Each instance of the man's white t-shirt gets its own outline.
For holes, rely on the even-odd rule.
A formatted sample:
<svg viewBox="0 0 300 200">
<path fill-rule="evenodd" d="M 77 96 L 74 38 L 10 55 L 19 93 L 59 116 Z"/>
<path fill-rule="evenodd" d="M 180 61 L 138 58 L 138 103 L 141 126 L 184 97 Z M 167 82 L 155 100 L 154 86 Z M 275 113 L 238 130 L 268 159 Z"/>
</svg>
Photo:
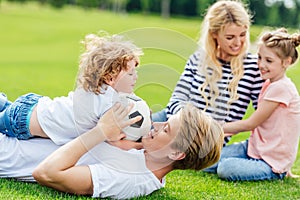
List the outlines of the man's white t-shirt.
<svg viewBox="0 0 300 200">
<path fill-rule="evenodd" d="M 96 163 L 88 165 L 92 174 L 93 188 L 93 197 L 102 197 L 100 198 L 110 197 L 114 199 L 126 199 L 149 194 L 156 190 L 157 190 L 164 186 L 164 181 L 162 184 L 146 166 L 145 161 L 144 150 L 139 150 L 133 149 L 126 151 L 120 149 L 103 142 L 87 153 L 89 157 L 84 157 L 78 162 L 84 162 L 91 157 L 96 160 Z"/>
<path fill-rule="evenodd" d="M 147 195 L 163 187 L 165 183 L 161 183 L 149 169 L 147 169 L 143 150 L 133 150 L 125 151 L 104 142 L 98 145 L 88 152 L 78 161 L 77 165 L 88 165 L 91 172 L 93 184 L 93 197 L 108 197 L 120 199 L 137 197 L 138 196 Z M 24 181 L 33 181 L 32 172 L 39 163 L 59 147 L 49 139 L 34 138 L 29 140 L 18 140 L 0 133 L 0 178 L 15 178 Z"/>
</svg>

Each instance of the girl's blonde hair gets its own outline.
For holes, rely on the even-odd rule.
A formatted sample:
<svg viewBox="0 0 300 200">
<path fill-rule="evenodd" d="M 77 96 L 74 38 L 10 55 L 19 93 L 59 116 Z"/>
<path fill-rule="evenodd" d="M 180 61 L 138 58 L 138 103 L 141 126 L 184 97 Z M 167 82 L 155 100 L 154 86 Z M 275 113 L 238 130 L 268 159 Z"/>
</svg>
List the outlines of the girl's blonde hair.
<svg viewBox="0 0 300 200">
<path fill-rule="evenodd" d="M 223 130 L 219 123 L 213 119 L 209 116 L 205 114 L 205 112 L 198 109 L 192 104 L 189 103 L 184 106 L 180 112 L 180 126 L 179 131 L 170 147 L 185 153 L 185 158 L 181 160 L 178 160 L 173 163 L 173 169 L 189 169 L 200 170 L 205 168 L 215 163 L 219 160 L 224 139 L 224 135 Z"/>
<path fill-rule="evenodd" d="M 213 105 L 216 99 L 220 94 L 219 89 L 217 86 L 217 81 L 221 79 L 222 75 L 222 68 L 217 56 L 218 49 L 218 45 L 216 41 L 213 37 L 213 34 L 217 34 L 223 31 L 226 25 L 231 24 L 235 24 L 238 26 L 243 26 L 249 29 L 251 22 L 251 17 L 248 10 L 247 10 L 242 2 L 236 1 L 222 0 L 224 1 L 219 1 L 214 4 L 209 8 L 202 24 L 202 30 L 201 34 L 202 36 L 199 41 L 199 46 L 202 41 L 205 49 L 206 55 L 203 63 L 201 63 L 201 70 L 203 71 L 205 78 L 205 82 L 201 85 L 199 89 L 202 96 L 205 100 L 208 107 L 208 104 Z M 243 60 L 248 49 L 250 42 L 248 30 L 246 34 L 246 39 L 243 47 L 239 55 L 235 56 L 231 59 L 230 65 L 233 77 L 228 86 L 228 90 L 230 95 L 230 99 L 229 104 L 234 100 L 238 99 L 237 88 L 239 80 L 242 78 L 244 71 L 243 64 Z M 210 100 L 205 94 L 205 90 L 208 86 L 210 90 Z"/>
<path fill-rule="evenodd" d="M 114 35 L 110 36 L 104 32 L 100 32 L 98 35 L 92 34 L 86 35 L 84 40 L 82 42 L 85 52 L 81 54 L 79 67 L 76 84 L 76 87 L 82 87 L 84 90 L 92 92 L 96 94 L 100 94 L 102 90 L 101 89 L 102 86 L 109 81 L 118 76 L 119 73 L 123 70 L 128 70 L 127 62 L 131 60 L 136 60 L 136 67 L 139 63 L 139 56 L 143 55 L 142 50 L 135 45 L 130 41 L 125 41 L 123 37 L 119 35 Z"/>
<path fill-rule="evenodd" d="M 258 45 L 264 45 L 267 47 L 271 48 L 280 59 L 283 60 L 289 57 L 292 57 L 291 64 L 293 64 L 297 61 L 298 57 L 298 53 L 296 48 L 300 45 L 300 35 L 299 33 L 295 33 L 291 35 L 287 33 L 289 32 L 284 28 L 280 28 L 272 32 L 267 32 L 263 34 L 260 38 Z"/>
</svg>

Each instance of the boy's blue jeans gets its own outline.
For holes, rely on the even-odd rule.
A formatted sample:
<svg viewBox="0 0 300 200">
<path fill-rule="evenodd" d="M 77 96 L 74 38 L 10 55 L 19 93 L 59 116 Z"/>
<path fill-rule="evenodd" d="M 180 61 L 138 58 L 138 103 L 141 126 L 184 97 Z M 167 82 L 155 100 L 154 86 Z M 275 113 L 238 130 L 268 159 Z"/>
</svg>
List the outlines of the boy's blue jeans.
<svg viewBox="0 0 300 200">
<path fill-rule="evenodd" d="M 11 103 L 10 100 L 9 102 L 5 94 L 4 93 L 0 93 L 0 112 L 1 112 L 7 108 Z"/>
<path fill-rule="evenodd" d="M 37 103 L 38 101 L 42 96 L 31 93 L 27 94 L 19 97 L 15 102 L 12 103 L 8 102 L 7 104 L 7 99 L 0 97 L 0 106 L 5 105 L 0 113 L 0 132 L 1 132 L 11 137 L 16 137 L 19 139 L 28 139 L 32 136 L 29 130 L 29 126 L 30 118 L 32 110 Z"/>
<path fill-rule="evenodd" d="M 248 139 L 246 141 L 225 146 L 222 150 L 221 155 L 219 162 L 215 164 L 210 167 L 202 170 L 206 172 L 217 173 L 220 178 L 230 181 L 247 181 L 264 180 L 283 179 L 287 173 L 278 174 L 273 172 L 271 167 L 264 161 L 260 159 L 256 159 L 252 158 L 247 155 L 248 143 Z"/>
</svg>

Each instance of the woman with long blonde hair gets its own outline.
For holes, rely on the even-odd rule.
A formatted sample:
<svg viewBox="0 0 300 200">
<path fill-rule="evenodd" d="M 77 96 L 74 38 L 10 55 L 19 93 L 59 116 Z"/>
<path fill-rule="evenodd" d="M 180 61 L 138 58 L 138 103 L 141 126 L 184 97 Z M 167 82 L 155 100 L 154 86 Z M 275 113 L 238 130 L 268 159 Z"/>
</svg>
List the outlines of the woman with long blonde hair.
<svg viewBox="0 0 300 200">
<path fill-rule="evenodd" d="M 192 102 L 197 108 L 203 110 L 215 119 L 219 121 L 228 122 L 242 119 L 251 101 L 256 109 L 258 96 L 263 82 L 260 76 L 257 64 L 257 57 L 248 52 L 249 44 L 249 30 L 251 23 L 251 16 L 243 3 L 238 1 L 223 0 L 215 3 L 209 8 L 202 24 L 201 38 L 199 40 L 199 48 L 191 55 L 179 80 L 174 90 L 166 109 L 152 115 L 154 121 L 165 121 L 170 116 L 179 111 L 182 106 L 188 102 Z M 225 139 L 225 143 L 229 141 L 229 137 Z"/>
</svg>

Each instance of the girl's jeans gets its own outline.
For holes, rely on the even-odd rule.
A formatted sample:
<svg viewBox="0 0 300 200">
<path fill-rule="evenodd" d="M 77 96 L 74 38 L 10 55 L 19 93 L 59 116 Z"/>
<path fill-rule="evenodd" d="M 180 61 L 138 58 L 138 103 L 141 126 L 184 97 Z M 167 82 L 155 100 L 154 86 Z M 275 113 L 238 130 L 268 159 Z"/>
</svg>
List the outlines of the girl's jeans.
<svg viewBox="0 0 300 200">
<path fill-rule="evenodd" d="M 222 149 L 221 156 L 219 162 L 210 167 L 202 170 L 206 172 L 217 173 L 220 178 L 230 181 L 248 181 L 263 180 L 282 179 L 286 176 L 286 172 L 281 174 L 274 173 L 269 165 L 264 161 L 260 159 L 256 159 L 252 158 L 247 155 L 248 140 L 246 141 L 226 146 Z"/>
</svg>

